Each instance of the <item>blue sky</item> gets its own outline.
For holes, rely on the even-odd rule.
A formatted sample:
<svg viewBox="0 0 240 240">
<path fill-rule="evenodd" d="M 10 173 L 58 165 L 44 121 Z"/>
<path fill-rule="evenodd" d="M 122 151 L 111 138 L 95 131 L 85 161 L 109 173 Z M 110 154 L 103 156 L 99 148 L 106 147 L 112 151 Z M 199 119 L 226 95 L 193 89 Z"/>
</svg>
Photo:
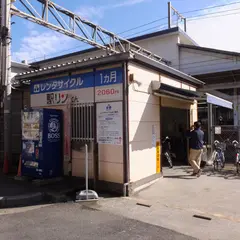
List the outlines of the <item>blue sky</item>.
<svg viewBox="0 0 240 240">
<path fill-rule="evenodd" d="M 119 33 L 138 26 L 167 16 L 167 0 L 67 0 L 54 0 L 54 2 L 68 9 L 78 13 L 84 17 L 115 33 Z M 21 19 L 14 17 L 13 21 L 16 23 L 12 27 L 12 50 L 13 60 L 19 61 L 25 59 L 32 61 L 64 54 L 75 51 L 88 47 L 80 42 L 61 35 L 45 28 Z M 240 14 L 233 14 L 230 16 L 224 16 L 220 17 L 195 20 L 189 21 L 188 28 L 188 34 L 201 45 L 211 47 L 240 51 L 240 46 L 238 47 L 240 36 L 235 30 L 235 26 L 230 26 L 230 23 L 240 21 Z M 189 0 L 177 0 L 171 1 L 173 6 L 180 12 L 184 12 L 232 2 L 237 2 L 237 0 L 203 0 L 199 1 Z M 167 20 L 166 19 L 148 26 L 124 33 L 120 36 L 130 37 L 147 33 L 146 29 L 152 28 L 156 31 L 166 27 Z M 187 18 L 216 11 L 220 11 L 231 10 L 240 8 L 240 4 L 236 4 L 230 6 L 204 11 L 197 12 L 186 14 Z M 34 0 L 30 1 L 34 4 Z"/>
</svg>

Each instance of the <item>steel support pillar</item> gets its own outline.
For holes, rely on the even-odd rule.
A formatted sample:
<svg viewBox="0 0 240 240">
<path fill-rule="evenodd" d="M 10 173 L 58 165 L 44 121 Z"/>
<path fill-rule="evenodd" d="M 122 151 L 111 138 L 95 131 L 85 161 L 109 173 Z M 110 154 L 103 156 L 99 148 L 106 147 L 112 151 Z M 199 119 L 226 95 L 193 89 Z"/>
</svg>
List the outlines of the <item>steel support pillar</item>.
<svg viewBox="0 0 240 240">
<path fill-rule="evenodd" d="M 12 166 L 11 165 L 12 159 L 11 132 L 11 39 L 10 35 L 11 19 L 11 15 L 10 11 L 11 7 L 11 0 L 1 0 L 1 15 L 2 19 L 1 23 L 2 23 L 1 29 L 2 51 L 2 56 L 1 60 L 2 68 L 2 84 L 4 87 L 3 105 L 4 109 L 4 161 L 7 162 L 8 167 Z"/>
<path fill-rule="evenodd" d="M 171 28 L 172 18 L 172 11 L 171 2 L 168 2 L 168 28 L 170 29 Z"/>
<path fill-rule="evenodd" d="M 208 144 L 211 148 L 211 152 L 212 154 L 213 138 L 213 128 L 212 130 L 213 126 L 213 105 L 208 103 Z"/>
</svg>

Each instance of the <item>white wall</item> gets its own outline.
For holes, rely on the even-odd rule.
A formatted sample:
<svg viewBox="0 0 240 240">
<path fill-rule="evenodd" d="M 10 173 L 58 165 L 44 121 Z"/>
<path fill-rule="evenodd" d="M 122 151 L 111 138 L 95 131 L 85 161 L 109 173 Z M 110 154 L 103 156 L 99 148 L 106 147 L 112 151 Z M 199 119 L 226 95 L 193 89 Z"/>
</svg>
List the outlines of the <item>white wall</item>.
<svg viewBox="0 0 240 240">
<path fill-rule="evenodd" d="M 179 61 L 178 56 L 178 47 L 177 45 L 179 40 L 177 31 L 176 33 L 165 35 L 160 36 L 142 40 L 140 41 L 136 41 L 135 43 L 152 52 L 153 53 L 158 55 L 172 62 L 172 65 L 175 65 L 178 70 L 178 65 Z"/>
<path fill-rule="evenodd" d="M 152 144 L 152 127 L 155 127 L 156 136 L 156 140 L 160 140 L 160 111 L 159 98 L 154 96 L 148 92 L 152 80 L 159 81 L 159 73 L 150 70 L 134 64 L 129 64 L 129 74 L 134 74 L 134 79 L 142 84 L 139 88 L 135 83 L 136 90 L 133 89 L 133 83 L 129 87 L 129 138 L 130 144 L 129 148 L 130 156 L 130 181 L 133 182 L 152 175 L 156 173 L 156 146 Z"/>
<path fill-rule="evenodd" d="M 159 36 L 146 39 L 134 42 L 135 43 L 148 50 L 168 60 L 172 61 L 172 65 L 174 65 L 176 69 L 177 68 L 178 68 L 179 63 L 178 48 L 177 44 L 179 43 L 190 44 L 191 42 L 190 40 L 185 37 L 179 37 L 179 32 L 175 32 L 168 34 Z M 40 63 L 40 67 L 42 67 L 65 63 L 68 62 L 75 61 L 79 59 L 88 58 L 102 55 L 106 54 L 105 51 L 99 50 L 96 51 L 87 53 L 85 53 L 69 57 L 67 57 L 63 59 L 54 60 L 49 63 L 50 62 L 44 63 Z"/>
<path fill-rule="evenodd" d="M 196 102 L 174 99 L 166 97 L 156 97 L 151 92 L 151 81 L 160 81 L 171 86 L 186 89 L 196 90 L 194 87 L 168 76 L 136 64 L 130 62 L 129 67 L 129 74 L 133 74 L 135 83 L 131 83 L 129 86 L 129 140 L 130 144 L 129 148 L 130 174 L 130 181 L 134 182 L 152 175 L 156 174 L 156 141 L 160 141 L 160 125 L 161 127 L 160 116 L 161 112 L 160 108 L 161 106 L 184 109 L 189 109 L 191 113 L 190 123 L 192 124 L 197 118 Z"/>
<path fill-rule="evenodd" d="M 12 79 L 19 73 L 26 72 L 24 71 L 29 71 L 29 68 L 30 66 L 24 64 L 12 62 L 11 65 L 11 79 Z"/>
<path fill-rule="evenodd" d="M 191 38 L 187 33 L 181 31 L 179 34 L 179 43 L 183 44 L 192 45 L 199 45 L 192 39 Z"/>
<path fill-rule="evenodd" d="M 186 48 L 180 47 L 180 71 L 182 71 L 188 74 L 194 75 L 210 73 L 226 71 L 230 70 L 239 69 L 240 67 L 240 57 L 237 57 L 228 55 L 209 52 L 192 49 L 188 49 Z"/>
</svg>

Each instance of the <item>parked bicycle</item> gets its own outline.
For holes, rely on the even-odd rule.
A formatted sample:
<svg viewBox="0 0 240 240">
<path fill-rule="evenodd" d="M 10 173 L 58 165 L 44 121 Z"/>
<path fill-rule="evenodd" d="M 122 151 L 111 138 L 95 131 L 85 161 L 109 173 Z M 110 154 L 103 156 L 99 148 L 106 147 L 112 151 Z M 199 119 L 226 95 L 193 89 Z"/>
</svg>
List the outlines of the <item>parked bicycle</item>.
<svg viewBox="0 0 240 240">
<path fill-rule="evenodd" d="M 235 160 L 236 170 L 239 175 L 240 169 L 240 145 L 238 141 L 234 140 L 232 143 L 235 149 L 236 153 L 236 158 Z"/>
<path fill-rule="evenodd" d="M 167 135 L 162 142 L 162 149 L 163 157 L 164 155 L 167 160 L 169 165 L 169 168 L 173 168 L 173 163 L 172 158 L 174 157 L 175 159 L 175 154 L 171 152 L 171 144 L 170 139 Z"/>
<path fill-rule="evenodd" d="M 213 161 L 213 163 L 214 170 L 219 170 L 220 168 L 223 169 L 225 165 L 225 156 L 224 152 L 226 151 L 226 143 L 224 142 L 220 142 L 217 140 L 215 140 L 214 143 Z"/>
</svg>

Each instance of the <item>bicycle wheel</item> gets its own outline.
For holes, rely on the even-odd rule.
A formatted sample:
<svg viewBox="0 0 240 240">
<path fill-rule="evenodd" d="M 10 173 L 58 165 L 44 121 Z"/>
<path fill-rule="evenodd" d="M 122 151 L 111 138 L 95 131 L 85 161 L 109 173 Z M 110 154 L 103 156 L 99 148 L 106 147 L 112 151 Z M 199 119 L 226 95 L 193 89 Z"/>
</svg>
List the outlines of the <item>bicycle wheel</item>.
<svg viewBox="0 0 240 240">
<path fill-rule="evenodd" d="M 167 151 L 165 155 L 167 159 L 169 164 L 169 168 L 173 168 L 172 159 L 169 153 Z"/>
<path fill-rule="evenodd" d="M 220 162 L 218 158 L 217 165 L 217 171 L 221 170 L 220 169 L 220 165 L 221 161 Z"/>
<path fill-rule="evenodd" d="M 224 153 L 222 153 L 221 164 L 221 165 L 222 170 L 225 166 L 225 157 Z"/>
<path fill-rule="evenodd" d="M 237 162 L 236 164 L 236 168 L 237 174 L 239 174 L 240 168 L 240 162 Z"/>
<path fill-rule="evenodd" d="M 218 160 L 219 162 L 218 157 L 219 159 L 218 155 L 219 156 L 217 152 L 214 157 L 213 163 L 214 171 L 217 171 L 218 169 Z"/>
<path fill-rule="evenodd" d="M 216 158 L 213 163 L 213 170 L 216 171 L 218 170 L 218 162 Z"/>
</svg>

